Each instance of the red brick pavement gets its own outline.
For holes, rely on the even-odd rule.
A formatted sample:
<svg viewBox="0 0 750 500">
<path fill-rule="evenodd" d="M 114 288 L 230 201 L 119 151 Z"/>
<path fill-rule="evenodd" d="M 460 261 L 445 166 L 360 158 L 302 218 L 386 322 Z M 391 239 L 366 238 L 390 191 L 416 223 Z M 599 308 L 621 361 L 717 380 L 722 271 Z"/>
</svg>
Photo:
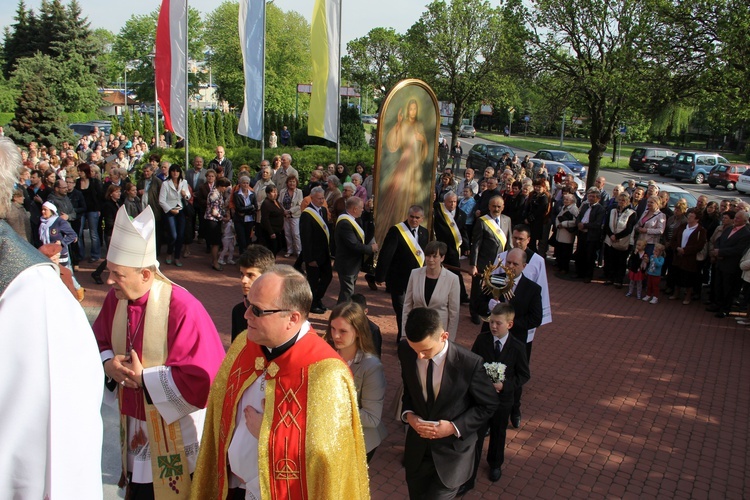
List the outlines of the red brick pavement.
<svg viewBox="0 0 750 500">
<path fill-rule="evenodd" d="M 477 487 L 465 498 L 729 498 L 750 498 L 748 431 L 750 400 L 750 333 L 730 319 L 717 320 L 697 303 L 690 306 L 664 299 L 657 306 L 624 297 L 625 290 L 558 279 L 549 275 L 554 322 L 538 330 L 531 363 L 532 378 L 524 391 L 522 428 L 509 430 L 503 477 L 494 484 L 487 479 L 487 464 L 482 462 Z M 377 451 L 371 465 L 371 487 L 373 499 L 408 498 L 402 465 L 404 429 L 389 409 L 400 378 L 395 346 L 395 322 L 387 293 L 369 291 L 361 278 L 356 289 L 368 296 L 371 318 L 380 325 L 384 335 L 383 360 L 388 384 L 384 417 L 390 434 Z M 227 345 L 230 327 L 230 310 L 240 299 L 236 266 L 226 266 L 223 273 L 209 269 L 207 255 L 184 258 L 185 268 L 165 266 L 165 273 L 196 295 L 210 312 Z M 77 276 L 88 291 L 84 306 L 99 306 L 108 287 L 93 285 L 86 267 Z M 468 348 L 479 328 L 469 321 L 465 305 L 457 339 Z M 326 303 L 334 304 L 338 286 L 335 276 Z M 312 316 L 312 322 L 319 331 L 325 328 L 324 316 Z"/>
</svg>

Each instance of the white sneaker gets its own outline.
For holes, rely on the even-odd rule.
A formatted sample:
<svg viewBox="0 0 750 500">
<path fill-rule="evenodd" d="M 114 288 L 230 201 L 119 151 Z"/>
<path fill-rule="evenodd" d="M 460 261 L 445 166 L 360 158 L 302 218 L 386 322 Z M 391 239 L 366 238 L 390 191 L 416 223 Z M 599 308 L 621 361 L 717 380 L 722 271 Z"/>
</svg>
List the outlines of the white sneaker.
<svg viewBox="0 0 750 500">
<path fill-rule="evenodd" d="M 652 297 L 650 301 L 650 304 L 658 304 L 658 297 Z"/>
<path fill-rule="evenodd" d="M 227 263 L 222 259 L 218 259 L 218 264 L 220 265 L 224 265 Z"/>
<path fill-rule="evenodd" d="M 631 297 L 632 295 L 632 291 L 631 293 L 630 291 L 625 294 L 626 297 Z"/>
<path fill-rule="evenodd" d="M 227 264 L 231 265 L 235 265 L 237 263 L 234 260 L 230 259 L 228 261 L 227 259 Z"/>
<path fill-rule="evenodd" d="M 646 296 L 642 298 L 642 300 L 648 302 L 651 298 L 651 296 L 646 295 Z"/>
</svg>

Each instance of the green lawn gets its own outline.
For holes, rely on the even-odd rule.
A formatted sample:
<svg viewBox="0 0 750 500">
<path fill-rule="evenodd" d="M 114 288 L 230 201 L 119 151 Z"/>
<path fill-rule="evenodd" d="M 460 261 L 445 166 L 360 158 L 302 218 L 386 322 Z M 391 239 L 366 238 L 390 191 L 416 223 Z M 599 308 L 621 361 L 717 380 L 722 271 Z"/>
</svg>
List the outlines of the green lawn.
<svg viewBox="0 0 750 500">
<path fill-rule="evenodd" d="M 493 134 L 478 132 L 477 136 L 481 137 L 488 140 L 496 141 L 514 148 L 522 149 L 534 152 L 541 149 L 546 149 L 563 150 L 569 152 L 585 165 L 589 165 L 588 151 L 591 147 L 589 141 L 585 139 L 576 139 L 566 138 L 561 148 L 559 138 L 531 136 L 527 137 L 521 136 L 506 137 L 500 134 Z M 624 143 L 620 156 L 619 161 L 612 162 L 611 150 L 602 158 L 601 167 L 612 168 L 628 168 L 628 160 L 633 148 Z"/>
<path fill-rule="evenodd" d="M 591 146 L 588 139 L 577 139 L 565 138 L 564 144 L 561 148 L 559 138 L 532 136 L 527 137 L 521 136 L 506 137 L 500 134 L 483 133 L 478 131 L 477 136 L 516 148 L 532 151 L 536 151 L 540 149 L 548 149 L 563 150 L 569 152 L 585 165 L 589 165 L 588 152 Z M 612 162 L 612 145 L 610 145 L 601 162 L 601 167 L 628 169 L 629 156 L 636 147 L 642 147 L 643 143 L 635 144 L 624 143 L 621 147 L 619 162 Z M 747 162 L 743 155 L 738 155 L 727 152 L 721 154 L 731 162 Z M 705 149 L 695 145 L 694 150 L 701 150 Z M 678 148 L 672 148 L 675 152 Z"/>
</svg>

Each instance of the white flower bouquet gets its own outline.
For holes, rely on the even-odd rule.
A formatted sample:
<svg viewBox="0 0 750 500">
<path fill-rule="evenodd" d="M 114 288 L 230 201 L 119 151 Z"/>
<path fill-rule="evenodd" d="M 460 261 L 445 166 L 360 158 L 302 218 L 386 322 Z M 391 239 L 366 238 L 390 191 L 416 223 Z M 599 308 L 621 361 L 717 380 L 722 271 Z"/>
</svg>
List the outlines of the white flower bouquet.
<svg viewBox="0 0 750 500">
<path fill-rule="evenodd" d="M 503 363 L 495 362 L 490 363 L 484 363 L 484 367 L 488 375 L 491 379 L 493 383 L 499 383 L 505 381 L 505 373 L 506 367 Z"/>
</svg>

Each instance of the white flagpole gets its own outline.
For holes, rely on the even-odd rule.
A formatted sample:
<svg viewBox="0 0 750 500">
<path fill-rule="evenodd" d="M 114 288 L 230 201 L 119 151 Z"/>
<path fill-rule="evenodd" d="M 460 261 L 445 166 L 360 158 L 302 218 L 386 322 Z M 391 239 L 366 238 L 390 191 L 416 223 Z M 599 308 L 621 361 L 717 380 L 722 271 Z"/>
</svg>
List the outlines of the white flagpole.
<svg viewBox="0 0 750 500">
<path fill-rule="evenodd" d="M 332 0 L 339 2 L 338 36 L 338 70 L 337 93 L 337 112 L 338 116 L 337 125 L 337 157 L 337 164 L 340 163 L 340 156 L 341 116 L 341 100 L 340 96 L 341 84 L 341 38 L 343 10 L 343 0 Z"/>
<path fill-rule="evenodd" d="M 189 44 L 188 39 L 189 33 L 188 29 L 189 25 L 189 7 L 188 0 L 185 0 L 185 49 L 185 120 L 185 135 L 184 139 L 185 155 L 185 163 L 184 168 L 186 172 L 189 167 L 189 141 L 188 137 L 189 133 L 188 114 L 190 113 L 189 108 L 189 77 L 188 62 L 189 64 L 188 47 Z"/>
<path fill-rule="evenodd" d="M 261 129 L 260 133 L 261 137 L 261 161 L 265 159 L 265 79 L 266 51 L 266 25 L 267 21 L 266 16 L 267 12 L 266 7 L 268 3 L 264 0 L 263 3 L 263 47 L 261 79 Z"/>
</svg>

